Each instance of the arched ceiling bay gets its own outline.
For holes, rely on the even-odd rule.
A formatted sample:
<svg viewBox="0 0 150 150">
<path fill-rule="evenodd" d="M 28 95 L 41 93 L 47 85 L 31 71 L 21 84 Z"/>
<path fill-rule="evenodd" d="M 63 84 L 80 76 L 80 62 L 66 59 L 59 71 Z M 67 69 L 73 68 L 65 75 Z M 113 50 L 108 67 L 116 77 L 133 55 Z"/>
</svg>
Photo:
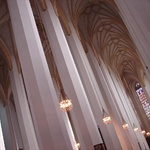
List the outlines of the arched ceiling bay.
<svg viewBox="0 0 150 150">
<path fill-rule="evenodd" d="M 123 82 L 125 78 L 127 84 L 132 84 L 138 82 L 142 84 L 144 83 L 143 79 L 143 75 L 144 71 L 142 64 L 136 51 L 136 48 L 132 41 L 128 31 L 121 18 L 116 8 L 117 8 L 115 4 L 114 4 L 112 0 L 107 1 L 103 0 L 104 1 L 92 0 L 91 1 L 85 0 L 76 0 L 72 1 L 68 1 L 70 13 L 72 20 L 72 21 L 80 35 L 81 39 L 85 46 L 85 43 L 89 43 L 91 47 L 95 52 L 97 56 L 102 58 L 106 66 L 114 71 L 115 74 L 120 76 L 118 77 L 122 79 Z"/>
<path fill-rule="evenodd" d="M 7 34 L 5 33 L 6 29 L 8 32 L 8 25 L 10 20 L 9 15 L 8 9 L 7 8 L 7 4 L 5 0 L 0 0 L 0 100 L 2 100 L 3 104 L 6 105 L 7 103 L 8 93 L 10 85 L 9 75 L 8 70 L 11 69 L 12 69 L 11 52 L 10 51 L 7 44 L 7 40 L 11 37 L 7 38 Z"/>
</svg>

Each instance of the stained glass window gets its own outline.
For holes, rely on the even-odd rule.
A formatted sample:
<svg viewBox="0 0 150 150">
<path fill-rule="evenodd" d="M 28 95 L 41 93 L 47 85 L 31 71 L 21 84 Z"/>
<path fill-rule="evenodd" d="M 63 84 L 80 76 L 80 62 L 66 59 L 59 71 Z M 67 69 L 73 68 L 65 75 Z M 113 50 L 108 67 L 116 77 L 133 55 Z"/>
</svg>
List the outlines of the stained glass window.
<svg viewBox="0 0 150 150">
<path fill-rule="evenodd" d="M 137 94 L 141 104 L 148 118 L 148 119 L 150 123 L 150 103 L 149 103 L 145 94 L 144 91 L 139 83 L 137 83 L 135 87 L 136 91 Z"/>
</svg>

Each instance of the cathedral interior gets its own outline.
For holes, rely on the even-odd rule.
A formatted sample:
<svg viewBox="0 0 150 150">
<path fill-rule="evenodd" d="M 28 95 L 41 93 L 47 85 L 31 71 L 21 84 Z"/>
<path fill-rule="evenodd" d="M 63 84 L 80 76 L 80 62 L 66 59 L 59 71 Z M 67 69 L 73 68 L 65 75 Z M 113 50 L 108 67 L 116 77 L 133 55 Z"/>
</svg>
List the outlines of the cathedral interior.
<svg viewBox="0 0 150 150">
<path fill-rule="evenodd" d="M 150 2 L 146 0 L 142 4 L 142 0 L 128 0 L 128 3 L 121 0 L 35 0 L 0 0 L 0 118 L 5 146 L 6 150 L 107 150 L 148 150 L 150 146 L 150 79 L 150 74 L 149 70 L 150 64 L 149 43 L 148 19 L 149 15 L 147 12 L 150 6 Z M 135 18 L 135 22 L 129 21 Z M 143 35 L 140 29 L 143 28 Z M 108 120 L 104 121 L 105 116 Z"/>
</svg>

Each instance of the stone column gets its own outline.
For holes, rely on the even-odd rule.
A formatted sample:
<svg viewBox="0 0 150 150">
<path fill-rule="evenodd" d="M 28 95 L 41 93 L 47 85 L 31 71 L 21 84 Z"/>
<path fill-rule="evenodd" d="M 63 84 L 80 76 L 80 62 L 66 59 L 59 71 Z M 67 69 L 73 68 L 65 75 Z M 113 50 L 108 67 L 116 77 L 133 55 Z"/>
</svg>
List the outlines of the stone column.
<svg viewBox="0 0 150 150">
<path fill-rule="evenodd" d="M 29 0 L 7 0 L 11 19 L 14 36 L 22 70 L 25 86 L 33 120 L 35 130 L 40 150 L 61 150 L 63 149 L 68 150 L 72 150 L 73 148 L 69 135 L 71 133 L 67 129 L 67 117 L 60 111 L 59 106 L 58 99 L 50 74 L 42 46 L 37 29 L 34 17 L 31 8 Z"/>
<path fill-rule="evenodd" d="M 72 119 L 81 145 L 81 149 L 86 150 L 92 150 L 94 149 L 94 145 L 98 144 L 102 142 L 101 138 L 98 132 L 97 125 L 94 117 L 86 94 L 82 83 L 77 69 L 71 53 L 67 42 L 62 28 L 58 18 L 55 13 L 53 9 L 52 5 L 49 0 L 46 0 L 47 6 L 47 10 L 43 12 L 41 12 L 43 21 L 47 34 L 52 50 L 53 54 L 60 76 L 62 82 L 67 95 L 72 99 L 73 103 L 73 108 L 70 113 L 71 113 Z"/>
<path fill-rule="evenodd" d="M 103 97 L 104 95 L 105 102 L 109 111 L 110 115 L 112 119 L 112 122 L 114 126 L 116 132 L 119 139 L 120 143 L 122 147 L 123 148 L 128 150 L 133 148 L 128 138 L 128 137 L 122 127 L 122 123 L 120 113 L 119 115 L 118 109 L 116 103 L 116 97 L 118 98 L 117 92 L 115 91 L 115 87 L 112 86 L 114 86 L 109 76 L 108 77 L 109 74 L 107 70 L 106 69 L 104 65 L 103 67 L 103 63 L 101 64 L 103 68 L 102 69 L 101 69 L 96 60 L 92 52 L 89 52 L 88 57 L 93 69 L 94 73 L 97 77 L 97 81 L 99 86 L 104 90 Z M 138 150 L 139 148 L 136 142 L 135 145 L 135 146 L 137 149 Z M 116 139 L 112 139 L 114 140 L 115 143 L 116 141 Z M 107 75 L 107 76 L 104 76 L 104 74 Z M 106 80 L 107 77 L 107 82 Z M 114 90 L 111 89 L 113 88 Z M 103 72 L 102 70 L 103 69 Z M 114 93 L 111 93 L 112 92 Z"/>
<path fill-rule="evenodd" d="M 16 136 L 16 140 L 17 142 L 18 148 L 23 149 L 24 145 L 23 147 L 23 142 L 21 133 L 19 124 L 17 115 L 15 107 L 16 108 L 16 106 L 14 106 L 14 105 L 10 100 L 9 102 L 9 106 L 12 119 L 14 130 Z"/>
<path fill-rule="evenodd" d="M 16 139 L 13 128 L 10 116 L 10 114 L 8 114 L 8 109 L 7 105 L 5 108 L 1 102 L 0 104 L 0 117 L 2 129 L 4 140 L 6 150 L 17 150 L 18 147 L 17 146 Z"/>
<path fill-rule="evenodd" d="M 145 145 L 146 147 L 147 145 L 147 144 L 145 140 L 144 141 L 144 137 L 142 133 L 141 135 L 141 130 L 138 122 L 138 125 L 136 122 L 136 126 L 137 124 L 139 128 L 138 132 L 135 133 L 133 129 L 133 126 L 132 126 L 134 122 L 135 119 L 137 123 L 138 121 L 135 115 L 132 111 L 134 111 L 131 109 L 133 109 L 130 102 L 129 103 L 129 98 L 127 97 L 123 87 L 122 86 L 120 82 L 122 81 L 116 79 L 113 75 L 113 73 L 110 74 L 112 74 L 111 76 L 117 91 L 119 97 L 121 98 L 117 100 L 118 107 L 119 105 L 120 112 L 122 115 L 122 116 L 126 121 L 129 125 L 128 131 L 127 129 L 126 131 L 128 132 L 126 132 L 129 139 L 134 148 L 136 148 L 137 142 L 139 142 L 141 147 L 144 149 L 144 146 Z M 138 133 L 138 137 L 137 135 L 136 133 Z M 145 144 L 143 146 L 143 144 L 144 142 Z"/>
<path fill-rule="evenodd" d="M 13 66 L 12 70 L 9 71 L 10 74 L 11 86 L 14 99 L 15 106 L 18 118 L 19 124 L 21 131 L 22 138 L 24 147 L 25 150 L 39 150 L 39 148 L 36 137 L 34 129 L 30 112 L 28 104 L 28 101 L 26 96 L 25 91 L 21 74 L 18 73 L 16 62 L 14 57 L 12 57 L 12 62 Z"/>
<path fill-rule="evenodd" d="M 107 110 L 104 100 L 103 96 L 99 88 L 89 62 L 87 58 L 86 54 L 79 39 L 73 26 L 71 22 L 69 25 L 71 29 L 71 35 L 66 35 L 67 40 L 69 44 L 72 54 L 76 64 L 82 81 L 86 92 L 88 97 L 89 102 L 97 124 L 99 127 L 101 131 L 105 145 L 106 145 L 107 149 L 118 149 L 120 148 L 119 139 L 118 139 L 113 126 L 112 124 L 106 125 L 103 122 L 102 117 L 103 113 L 102 112 L 102 108 L 106 110 Z M 115 141 L 113 140 L 116 139 Z"/>
</svg>

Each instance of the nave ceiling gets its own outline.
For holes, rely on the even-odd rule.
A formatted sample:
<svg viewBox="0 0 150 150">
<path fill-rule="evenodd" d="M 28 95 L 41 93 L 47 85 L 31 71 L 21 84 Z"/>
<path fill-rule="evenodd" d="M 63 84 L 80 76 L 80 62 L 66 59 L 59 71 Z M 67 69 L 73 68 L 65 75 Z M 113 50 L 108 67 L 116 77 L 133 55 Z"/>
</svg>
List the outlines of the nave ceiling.
<svg viewBox="0 0 150 150">
<path fill-rule="evenodd" d="M 63 2 L 60 0 L 51 0 L 54 7 L 56 13 L 60 19 L 68 34 L 72 34 L 69 28 L 68 20 L 68 16 L 64 15 L 69 13 L 70 18 L 84 47 L 86 53 L 88 53 L 88 46 L 92 49 L 99 64 L 101 67 L 101 61 L 103 60 L 107 68 L 113 71 L 116 76 L 124 82 L 124 87 L 128 90 L 127 84 L 135 84 L 137 81 L 144 85 L 144 69 L 141 62 L 139 57 L 136 51 L 136 48 L 129 33 L 120 16 L 118 12 L 117 6 L 115 4 L 113 0 L 67 0 L 63 0 Z M 16 58 L 19 66 L 19 62 L 16 50 L 13 41 L 12 31 L 11 31 L 9 14 L 6 2 L 6 0 L 0 0 L 0 51 L 1 49 L 0 58 L 0 67 L 1 71 L 0 76 L 1 78 L 0 83 L 2 88 L 1 93 L 3 92 L 7 95 L 6 91 L 8 91 L 8 83 L 3 83 L 6 76 L 6 71 L 7 73 L 7 80 L 9 80 L 8 73 L 6 70 L 11 69 L 12 66 L 11 61 L 11 53 L 15 53 Z M 38 0 L 42 6 L 43 10 L 46 9 L 44 0 Z M 52 66 L 51 62 L 48 60 L 49 66 Z M 35 1 L 31 0 L 31 3 Z M 36 18 L 36 19 L 38 23 L 38 18 Z M 39 32 L 43 31 L 39 29 Z M 44 48 L 46 54 L 46 48 Z M 47 40 L 47 38 L 44 39 Z"/>
<path fill-rule="evenodd" d="M 96 0 L 90 1 L 84 0 L 80 0 L 72 2 L 68 1 L 69 11 L 71 15 L 72 21 L 79 35 L 84 46 L 86 52 L 88 52 L 87 44 L 92 49 L 99 64 L 101 67 L 101 58 L 105 64 L 108 69 L 113 71 L 116 76 L 122 80 L 127 91 L 128 91 L 128 87 L 129 83 L 132 87 L 136 82 L 140 82 L 144 86 L 144 79 L 143 77 L 144 73 L 144 69 L 139 57 L 136 51 L 136 48 L 128 31 L 120 15 L 119 16 L 119 11 L 113 0 L 104 0 L 100 1 Z"/>
<path fill-rule="evenodd" d="M 10 19 L 6 1 L 2 0 L 0 0 L 0 98 L 2 101 L 4 105 L 6 105 L 10 90 L 10 83 L 8 71 L 11 69 L 12 69 L 11 55 L 12 51 L 11 50 L 12 44 L 12 40 L 10 34 Z"/>
</svg>

